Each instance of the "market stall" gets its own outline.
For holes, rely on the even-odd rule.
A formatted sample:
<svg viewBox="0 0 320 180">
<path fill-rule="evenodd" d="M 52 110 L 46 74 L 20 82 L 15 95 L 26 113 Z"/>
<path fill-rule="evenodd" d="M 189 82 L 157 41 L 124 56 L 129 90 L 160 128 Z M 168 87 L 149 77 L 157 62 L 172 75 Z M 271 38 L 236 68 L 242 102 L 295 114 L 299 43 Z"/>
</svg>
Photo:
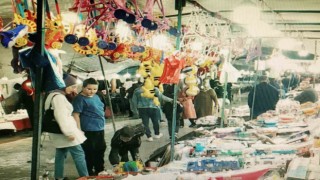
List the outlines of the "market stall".
<svg viewBox="0 0 320 180">
<path fill-rule="evenodd" d="M 175 0 L 175 8 L 178 12 L 176 21 L 168 18 L 162 0 L 147 0 L 143 6 L 137 0 L 105 0 L 95 1 L 91 0 L 75 1 L 69 9 L 73 13 L 67 17 L 62 15 L 58 1 L 56 0 L 50 6 L 48 1 L 28 2 L 12 1 L 12 8 L 14 15 L 12 28 L 1 28 L 1 43 L 6 48 L 13 48 L 14 58 L 11 65 L 16 72 L 26 72 L 28 76 L 26 89 L 35 94 L 35 124 L 32 178 L 38 177 L 38 164 L 39 136 L 41 132 L 42 112 L 42 94 L 65 87 L 62 77 L 65 70 L 61 56 L 62 42 L 66 43 L 75 54 L 81 55 L 83 59 L 99 61 L 100 71 L 93 73 L 85 70 L 77 75 L 82 78 L 89 76 L 100 76 L 107 85 L 107 80 L 113 79 L 106 72 L 103 60 L 113 64 L 113 72 L 122 63 L 132 62 L 132 64 L 139 67 L 135 77 L 143 79 L 141 96 L 150 100 L 157 106 L 161 105 L 161 100 L 155 92 L 164 92 L 163 85 L 174 85 L 172 130 L 175 134 L 178 94 L 178 90 L 183 92 L 188 97 L 193 99 L 200 93 L 211 90 L 210 97 L 214 97 L 214 101 L 204 107 L 198 105 L 197 109 L 204 109 L 208 107 L 215 107 L 216 113 L 210 108 L 210 116 L 197 117 L 196 123 L 199 129 L 185 137 L 177 139 L 172 136 L 170 145 L 163 147 L 146 162 L 121 162 L 116 171 L 98 175 L 102 178 L 112 178 L 129 174 L 140 175 L 129 178 L 148 179 L 165 175 L 171 178 L 210 179 L 256 179 L 260 177 L 282 177 L 286 171 L 288 177 L 293 177 L 294 166 L 288 171 L 284 170 L 288 160 L 299 165 L 299 158 L 309 153 L 319 127 L 316 122 L 318 118 L 319 105 L 315 102 L 305 105 L 301 105 L 289 99 L 279 100 L 280 96 L 276 97 L 277 106 L 270 108 L 253 118 L 253 111 L 256 99 L 257 79 L 266 76 L 266 72 L 269 68 L 274 77 L 281 77 L 283 70 L 295 70 L 299 65 L 282 67 L 279 62 L 289 64 L 287 51 L 280 52 L 275 49 L 271 54 L 264 54 L 262 46 L 273 35 L 280 36 L 281 34 L 260 21 L 259 16 L 242 19 L 236 16 L 231 20 L 208 10 L 196 1 L 188 1 L 192 7 L 183 25 L 182 22 L 182 10 L 186 5 L 186 1 Z M 241 89 L 244 82 L 237 79 L 246 74 L 250 76 L 247 85 L 253 89 L 253 102 L 250 110 L 248 106 L 230 107 L 231 93 L 226 90 L 234 83 L 239 84 L 237 92 L 241 95 Z M 0 127 L 20 130 L 29 127 L 27 119 L 18 115 L 5 115 Z M 244 57 L 249 69 L 255 72 L 239 71 L 231 64 L 240 57 Z M 216 102 L 216 94 L 208 84 L 208 80 L 215 80 L 220 83 L 222 90 L 220 102 Z M 67 71 L 76 75 L 79 64 L 72 58 Z M 251 34 L 247 36 L 235 34 L 232 24 L 237 24 L 239 28 L 247 28 L 245 32 Z M 290 88 L 274 87 L 278 93 L 283 90 L 289 96 L 295 96 L 295 92 L 289 92 Z M 255 27 L 247 26 L 249 18 L 255 23 Z M 241 15 L 257 11 L 252 10 L 243 12 Z M 265 27 L 262 31 L 255 28 L 257 26 Z M 113 126 L 116 131 L 113 113 L 112 114 Z M 267 35 L 261 35 L 265 30 L 269 31 Z M 109 95 L 109 102 L 112 112 L 112 103 Z M 281 93 L 281 99 L 286 96 Z M 105 90 L 109 93 L 108 85 Z"/>
</svg>

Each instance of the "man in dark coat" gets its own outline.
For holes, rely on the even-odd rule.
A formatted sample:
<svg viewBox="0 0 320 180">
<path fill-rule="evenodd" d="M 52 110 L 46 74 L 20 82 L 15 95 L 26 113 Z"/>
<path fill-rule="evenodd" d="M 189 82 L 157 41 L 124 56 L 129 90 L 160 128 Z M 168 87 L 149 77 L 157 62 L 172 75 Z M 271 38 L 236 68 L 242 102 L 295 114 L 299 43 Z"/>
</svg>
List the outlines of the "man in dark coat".
<svg viewBox="0 0 320 180">
<path fill-rule="evenodd" d="M 309 83 L 303 82 L 302 82 L 300 86 L 300 87 L 302 90 L 302 92 L 295 97 L 294 100 L 301 102 L 299 103 L 302 104 L 308 102 L 312 102 L 314 103 L 318 101 L 318 93 L 311 87 Z"/>
<path fill-rule="evenodd" d="M 279 90 L 273 86 L 270 85 L 268 81 L 268 77 L 266 76 L 262 76 L 260 78 L 259 77 L 260 83 L 253 88 L 249 93 L 248 98 L 248 104 L 251 111 L 251 117 L 254 119 L 261 114 L 269 110 L 274 110 L 279 99 Z"/>
<path fill-rule="evenodd" d="M 111 150 L 109 155 L 109 159 L 110 163 L 114 166 L 118 165 L 120 161 L 123 162 L 127 162 L 129 161 L 128 152 L 130 152 L 133 161 L 135 161 L 139 159 L 139 148 L 141 144 L 141 138 L 144 134 L 144 127 L 141 123 L 137 125 L 133 126 L 125 126 L 122 128 L 116 131 L 111 141 Z"/>
</svg>

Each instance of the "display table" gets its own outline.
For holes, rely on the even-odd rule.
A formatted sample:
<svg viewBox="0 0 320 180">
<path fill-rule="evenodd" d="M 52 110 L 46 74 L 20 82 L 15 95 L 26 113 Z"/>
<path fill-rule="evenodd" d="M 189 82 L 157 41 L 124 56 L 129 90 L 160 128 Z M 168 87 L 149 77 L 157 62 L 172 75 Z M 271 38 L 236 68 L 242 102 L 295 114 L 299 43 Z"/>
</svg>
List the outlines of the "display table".
<svg viewBox="0 0 320 180">
<path fill-rule="evenodd" d="M 1 117 L 0 124 L 0 130 L 13 130 L 14 132 L 19 131 L 26 129 L 30 129 L 31 128 L 31 124 L 29 119 L 26 113 L 21 113 L 17 114 L 13 114 L 3 115 L 5 116 Z"/>
</svg>

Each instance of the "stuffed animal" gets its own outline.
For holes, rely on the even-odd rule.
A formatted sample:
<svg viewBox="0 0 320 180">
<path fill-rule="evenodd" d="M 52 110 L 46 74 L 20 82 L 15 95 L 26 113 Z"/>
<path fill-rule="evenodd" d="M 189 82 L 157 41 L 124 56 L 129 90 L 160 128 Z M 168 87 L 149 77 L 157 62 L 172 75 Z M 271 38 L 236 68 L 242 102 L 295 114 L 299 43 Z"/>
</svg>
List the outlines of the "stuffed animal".
<svg viewBox="0 0 320 180">
<path fill-rule="evenodd" d="M 186 85 L 187 86 L 186 93 L 189 96 L 196 96 L 199 92 L 200 91 L 198 87 L 198 80 L 196 76 L 196 74 L 198 70 L 198 68 L 194 65 L 192 65 L 190 71 L 186 72 L 186 79 L 185 77 L 184 82 Z"/>
<path fill-rule="evenodd" d="M 150 76 L 153 81 L 154 86 L 156 86 L 159 90 L 161 93 L 165 90 L 163 90 L 163 86 L 160 82 L 160 78 L 163 72 L 164 66 L 164 64 L 160 64 L 160 65 L 156 63 L 153 63 L 153 66 L 151 70 Z"/>
</svg>

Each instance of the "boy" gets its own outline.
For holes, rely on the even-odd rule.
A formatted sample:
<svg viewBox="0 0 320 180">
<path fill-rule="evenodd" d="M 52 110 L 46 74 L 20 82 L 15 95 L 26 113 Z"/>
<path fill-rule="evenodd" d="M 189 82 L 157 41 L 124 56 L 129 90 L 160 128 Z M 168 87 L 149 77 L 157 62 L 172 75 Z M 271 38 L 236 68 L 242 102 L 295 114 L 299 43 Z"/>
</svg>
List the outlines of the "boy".
<svg viewBox="0 0 320 180">
<path fill-rule="evenodd" d="M 106 143 L 104 137 L 104 128 L 105 124 L 104 109 L 104 105 L 98 95 L 96 94 L 98 89 L 98 81 L 92 78 L 90 78 L 83 81 L 83 88 L 81 93 L 77 95 L 73 101 L 73 106 L 74 108 L 73 115 L 79 127 L 84 132 L 87 139 L 82 145 L 85 155 L 86 162 L 89 174 L 91 176 L 97 175 L 99 172 L 104 171 L 104 155 L 106 148 Z"/>
</svg>

